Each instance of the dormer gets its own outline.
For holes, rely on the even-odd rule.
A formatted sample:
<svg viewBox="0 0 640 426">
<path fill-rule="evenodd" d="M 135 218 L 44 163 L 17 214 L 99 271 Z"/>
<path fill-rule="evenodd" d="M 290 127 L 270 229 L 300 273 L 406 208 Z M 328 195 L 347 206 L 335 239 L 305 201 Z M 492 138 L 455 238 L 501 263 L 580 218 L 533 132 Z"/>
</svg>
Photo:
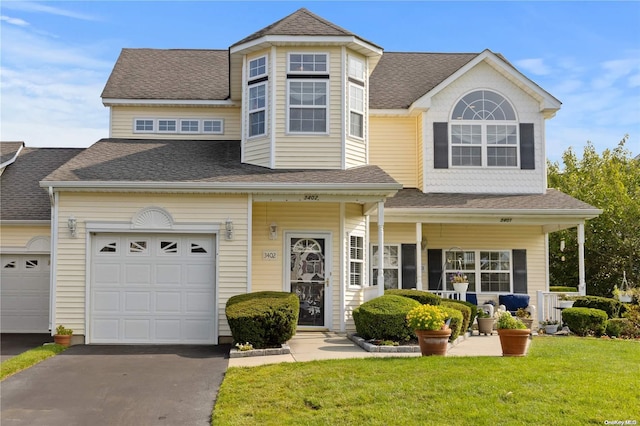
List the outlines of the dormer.
<svg viewBox="0 0 640 426">
<path fill-rule="evenodd" d="M 369 76 L 382 54 L 381 48 L 313 14 L 304 8 L 242 40 L 230 47 L 230 98 L 242 104 L 242 162 L 278 169 L 305 168 L 312 169 L 344 169 L 367 164 L 368 148 L 368 112 Z"/>
</svg>

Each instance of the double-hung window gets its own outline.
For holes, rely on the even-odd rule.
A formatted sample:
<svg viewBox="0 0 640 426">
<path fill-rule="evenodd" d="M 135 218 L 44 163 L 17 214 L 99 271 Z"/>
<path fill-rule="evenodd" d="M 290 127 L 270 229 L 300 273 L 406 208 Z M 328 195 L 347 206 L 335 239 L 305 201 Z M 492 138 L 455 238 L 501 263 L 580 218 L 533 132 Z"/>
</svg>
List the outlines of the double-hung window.
<svg viewBox="0 0 640 426">
<path fill-rule="evenodd" d="M 295 133 L 327 133 L 329 75 L 328 73 L 327 54 L 290 54 L 288 60 L 287 86 L 288 92 L 288 132 Z"/>
<path fill-rule="evenodd" d="M 363 282 L 364 270 L 363 268 L 364 264 L 364 237 L 357 235 L 350 235 L 349 260 L 349 265 L 350 269 L 349 284 L 351 286 L 362 286 Z"/>
<path fill-rule="evenodd" d="M 469 284 L 468 292 L 478 292 L 507 293 L 511 292 L 511 269 L 511 251 L 507 250 L 476 250 L 472 251 L 445 251 L 445 258 L 446 259 L 444 272 L 447 285 L 446 290 L 452 290 L 451 277 L 455 274 L 459 272 L 467 276 Z"/>
<path fill-rule="evenodd" d="M 248 137 L 266 135 L 267 80 L 268 82 L 267 67 L 267 59 L 265 55 L 249 61 L 248 70 Z"/>
<path fill-rule="evenodd" d="M 364 138 L 364 124 L 365 102 L 365 66 L 363 60 L 349 55 L 348 60 L 348 72 L 349 82 L 348 86 L 349 94 L 349 135 L 355 137 L 360 138 Z"/>
<path fill-rule="evenodd" d="M 400 246 L 396 244 L 385 245 L 383 253 L 384 263 L 383 267 L 384 287 L 386 289 L 398 289 L 400 284 L 400 269 L 401 265 L 400 258 Z M 372 269 L 371 273 L 372 285 L 374 286 L 378 285 L 379 255 L 379 245 L 373 245 L 371 252 L 371 261 Z"/>
<path fill-rule="evenodd" d="M 518 125 L 516 118 L 515 111 L 509 102 L 501 95 L 487 90 L 478 90 L 465 95 L 456 105 L 452 113 L 451 132 L 451 166 L 456 167 L 460 166 L 489 167 L 518 167 Z"/>
</svg>

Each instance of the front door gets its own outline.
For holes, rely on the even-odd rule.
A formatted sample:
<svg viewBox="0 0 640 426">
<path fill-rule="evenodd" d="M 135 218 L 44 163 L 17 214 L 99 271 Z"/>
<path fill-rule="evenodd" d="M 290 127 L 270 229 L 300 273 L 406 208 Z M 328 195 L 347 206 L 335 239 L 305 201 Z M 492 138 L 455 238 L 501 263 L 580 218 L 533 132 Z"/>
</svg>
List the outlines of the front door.
<svg viewBox="0 0 640 426">
<path fill-rule="evenodd" d="M 328 238 L 320 235 L 290 235 L 287 240 L 288 250 L 290 257 L 288 264 L 288 272 L 289 288 L 291 292 L 296 294 L 300 301 L 299 326 L 325 327 L 325 315 L 330 272 L 327 260 Z"/>
</svg>

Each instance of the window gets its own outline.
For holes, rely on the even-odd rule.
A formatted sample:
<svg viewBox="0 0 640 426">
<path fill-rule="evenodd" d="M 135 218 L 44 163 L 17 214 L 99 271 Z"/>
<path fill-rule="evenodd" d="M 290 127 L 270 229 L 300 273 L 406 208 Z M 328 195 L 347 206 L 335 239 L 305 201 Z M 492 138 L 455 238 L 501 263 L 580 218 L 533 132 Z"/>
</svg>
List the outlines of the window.
<svg viewBox="0 0 640 426">
<path fill-rule="evenodd" d="M 224 133 L 223 128 L 223 120 L 203 120 L 203 132 L 206 133 L 213 133 L 220 134 Z"/>
<path fill-rule="evenodd" d="M 158 132 L 176 132 L 177 126 L 176 120 L 174 119 L 159 119 L 158 122 Z"/>
<path fill-rule="evenodd" d="M 289 54 L 289 72 L 294 73 L 328 73 L 327 60 L 327 54 Z"/>
<path fill-rule="evenodd" d="M 349 132 L 350 136 L 354 136 L 360 138 L 364 138 L 364 88 L 354 84 L 349 84 L 349 107 L 350 111 L 349 124 Z"/>
<path fill-rule="evenodd" d="M 476 251 L 445 251 L 445 259 L 446 259 L 444 272 L 446 280 L 446 290 L 452 290 L 451 277 L 454 273 L 461 272 L 467 276 L 469 284 L 468 292 L 503 292 L 507 293 L 511 292 L 511 251 L 499 251 L 475 250 Z"/>
<path fill-rule="evenodd" d="M 480 90 L 465 95 L 456 105 L 452 113 L 451 134 L 451 166 L 498 167 L 518 167 L 518 128 L 514 109 L 506 99 L 497 93 L 485 90 Z"/>
<path fill-rule="evenodd" d="M 384 245 L 384 264 L 383 268 L 384 284 L 384 289 L 395 289 L 399 288 L 400 280 L 400 259 L 399 257 L 400 249 L 399 245 Z M 371 261 L 372 269 L 371 273 L 373 286 L 378 285 L 378 267 L 379 263 L 378 256 L 379 249 L 377 245 L 373 245 L 371 252 Z"/>
<path fill-rule="evenodd" d="M 249 61 L 249 80 L 267 74 L 266 65 L 266 56 L 263 56 Z"/>
<path fill-rule="evenodd" d="M 266 86 L 265 82 L 260 84 L 252 85 L 249 89 L 249 137 L 260 135 L 264 135 L 266 132 Z"/>
<path fill-rule="evenodd" d="M 137 132 L 153 132 L 154 130 L 154 120 L 152 119 L 135 119 L 134 122 L 134 131 Z"/>
<path fill-rule="evenodd" d="M 364 81 L 365 77 L 365 68 L 364 61 L 361 60 L 352 56 L 348 56 L 348 76 L 355 79 L 360 81 Z"/>
<path fill-rule="evenodd" d="M 363 282 L 364 248 L 364 236 L 351 235 L 350 238 L 349 262 L 350 268 L 349 286 L 361 286 Z"/>
<path fill-rule="evenodd" d="M 180 127 L 181 132 L 194 133 L 200 132 L 199 131 L 199 120 L 181 120 L 180 125 L 181 123 L 181 129 Z"/>
<path fill-rule="evenodd" d="M 326 133 L 327 129 L 327 81 L 310 81 L 290 80 L 288 85 L 289 89 L 289 132 L 314 133 Z"/>
</svg>

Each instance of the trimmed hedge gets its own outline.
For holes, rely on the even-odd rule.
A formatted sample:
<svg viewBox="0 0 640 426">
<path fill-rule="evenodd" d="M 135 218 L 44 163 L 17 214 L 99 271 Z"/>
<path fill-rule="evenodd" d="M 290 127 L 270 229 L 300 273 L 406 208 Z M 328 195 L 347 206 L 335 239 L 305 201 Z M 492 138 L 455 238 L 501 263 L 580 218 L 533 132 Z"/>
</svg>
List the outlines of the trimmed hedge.
<svg viewBox="0 0 640 426">
<path fill-rule="evenodd" d="M 581 296 L 576 299 L 572 307 L 579 307 L 597 309 L 601 310 L 607 313 L 608 318 L 616 318 L 620 316 L 620 310 L 622 306 L 622 303 L 615 299 L 596 296 Z"/>
<path fill-rule="evenodd" d="M 471 313 L 468 325 L 469 330 L 472 326 L 477 317 L 478 311 L 478 306 L 475 304 L 470 302 L 458 300 L 456 302 L 464 305 L 470 308 L 471 309 Z"/>
<path fill-rule="evenodd" d="M 418 301 L 405 297 L 394 295 L 383 295 L 362 304 L 353 311 L 353 316 L 357 334 L 364 339 L 368 340 L 373 339 L 389 340 L 401 342 L 407 341 L 415 338 L 415 334 L 409 327 L 406 320 L 406 316 L 411 309 L 421 305 Z"/>
<path fill-rule="evenodd" d="M 576 292 L 578 291 L 577 287 L 563 286 L 550 286 L 549 289 L 550 292 L 559 292 L 563 293 L 572 292 Z"/>
<path fill-rule="evenodd" d="M 418 290 L 398 289 L 389 289 L 385 291 L 385 295 L 393 295 L 407 297 L 415 300 L 423 304 L 436 305 L 440 305 L 442 299 L 438 296 L 432 293 L 425 291 Z"/>
<path fill-rule="evenodd" d="M 446 313 L 447 317 L 451 319 L 449 326 L 451 330 L 451 334 L 448 341 L 452 342 L 456 340 L 460 334 L 464 320 L 463 319 L 463 315 L 461 311 L 453 307 L 441 306 L 440 308 Z"/>
<path fill-rule="evenodd" d="M 572 332 L 581 336 L 592 335 L 600 336 L 604 333 L 607 321 L 607 314 L 604 310 L 581 307 L 573 307 L 562 310 L 562 318 Z"/>
<path fill-rule="evenodd" d="M 464 304 L 458 301 L 447 299 L 442 299 L 441 306 L 455 309 L 461 312 L 463 319 L 462 325 L 460 331 L 464 333 L 468 328 L 470 324 L 471 314 L 471 309 Z"/>
<path fill-rule="evenodd" d="M 289 340 L 295 334 L 299 313 L 299 298 L 294 293 L 266 291 L 233 296 L 227 302 L 225 312 L 235 343 L 251 343 L 255 349 L 278 347 Z"/>
</svg>

